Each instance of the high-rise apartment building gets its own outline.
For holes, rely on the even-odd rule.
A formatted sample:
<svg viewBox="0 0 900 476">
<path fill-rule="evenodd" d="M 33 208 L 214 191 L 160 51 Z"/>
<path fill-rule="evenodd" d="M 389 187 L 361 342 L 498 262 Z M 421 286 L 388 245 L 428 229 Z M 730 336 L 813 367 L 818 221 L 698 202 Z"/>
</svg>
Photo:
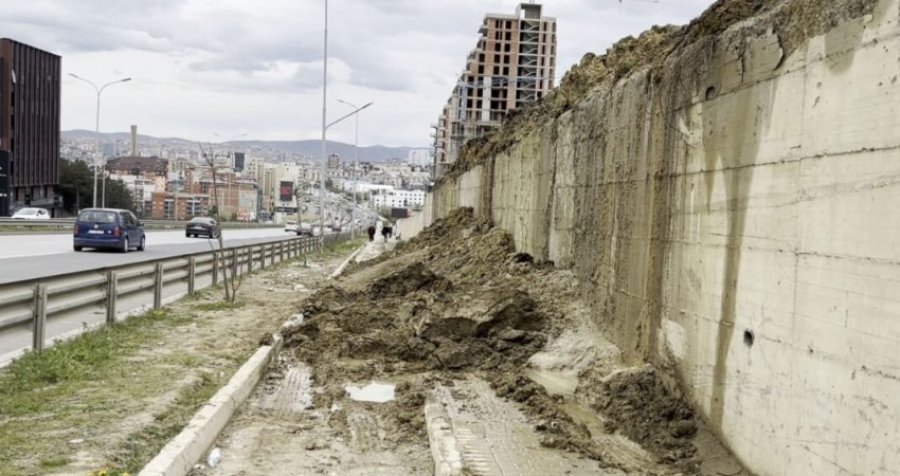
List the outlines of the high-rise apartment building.
<svg viewBox="0 0 900 476">
<path fill-rule="evenodd" d="M 508 111 L 540 99 L 554 87 L 557 39 L 555 18 L 543 16 L 541 4 L 521 3 L 513 15 L 487 14 L 479 30 L 480 35 L 475 48 L 469 54 L 465 68 L 451 94 L 437 123 L 433 125 L 435 142 L 435 174 L 440 176 L 450 164 L 455 162 L 462 147 L 467 141 L 483 135 L 498 126 Z"/>
<path fill-rule="evenodd" d="M 341 160 L 338 154 L 333 153 L 328 156 L 327 161 L 327 169 L 336 169 L 340 167 Z"/>
<path fill-rule="evenodd" d="M 59 182 L 60 105 L 61 57 L 10 39 L 2 38 L 0 42 L 0 150 L 8 151 L 11 162 L 9 169 L 10 189 L 8 204 L 13 208 L 29 205 L 51 208 L 59 206 L 56 188 Z M 9 210 L 4 207 L 0 212 L 0 216 L 8 216 Z"/>
</svg>

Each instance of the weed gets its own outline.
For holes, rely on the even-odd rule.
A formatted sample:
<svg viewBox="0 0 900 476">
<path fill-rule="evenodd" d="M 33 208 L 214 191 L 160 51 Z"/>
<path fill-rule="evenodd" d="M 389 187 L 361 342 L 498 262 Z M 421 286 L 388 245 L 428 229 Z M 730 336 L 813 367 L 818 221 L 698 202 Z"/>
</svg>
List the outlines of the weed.
<svg viewBox="0 0 900 476">
<path fill-rule="evenodd" d="M 164 412 L 156 416 L 152 424 L 130 435 L 113 458 L 113 467 L 136 472 L 159 452 L 168 441 L 180 432 L 182 428 L 186 425 L 199 405 L 211 398 L 219 386 L 210 373 L 204 373 L 198 383 L 182 390 L 175 402 Z"/>
<path fill-rule="evenodd" d="M 190 307 L 194 310 L 201 311 L 214 311 L 231 310 L 243 307 L 246 303 L 243 301 L 230 302 L 225 300 L 209 302 L 196 304 Z"/>
</svg>

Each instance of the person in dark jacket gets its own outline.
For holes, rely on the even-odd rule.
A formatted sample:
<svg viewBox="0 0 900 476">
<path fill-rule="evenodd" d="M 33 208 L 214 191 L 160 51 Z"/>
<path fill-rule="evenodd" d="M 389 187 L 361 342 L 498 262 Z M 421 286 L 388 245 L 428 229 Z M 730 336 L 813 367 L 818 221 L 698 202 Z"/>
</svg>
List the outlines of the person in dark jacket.
<svg viewBox="0 0 900 476">
<path fill-rule="evenodd" d="M 370 242 L 374 241 L 374 237 L 376 232 L 376 229 L 374 225 L 370 225 L 367 230 L 368 237 Z"/>
</svg>

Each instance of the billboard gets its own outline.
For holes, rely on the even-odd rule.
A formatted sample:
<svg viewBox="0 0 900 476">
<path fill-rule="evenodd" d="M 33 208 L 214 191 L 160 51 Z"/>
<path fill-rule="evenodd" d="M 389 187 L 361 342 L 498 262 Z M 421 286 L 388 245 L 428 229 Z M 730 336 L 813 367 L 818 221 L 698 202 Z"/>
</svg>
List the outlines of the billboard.
<svg viewBox="0 0 900 476">
<path fill-rule="evenodd" d="M 285 202 L 290 202 L 294 200 L 293 187 L 294 186 L 293 182 L 285 181 L 280 181 L 279 194 L 280 201 Z"/>
</svg>

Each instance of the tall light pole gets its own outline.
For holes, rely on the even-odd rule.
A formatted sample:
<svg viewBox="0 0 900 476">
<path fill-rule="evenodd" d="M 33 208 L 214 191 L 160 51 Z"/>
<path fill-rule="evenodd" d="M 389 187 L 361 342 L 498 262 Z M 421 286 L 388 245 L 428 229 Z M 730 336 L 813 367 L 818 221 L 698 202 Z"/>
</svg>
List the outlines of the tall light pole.
<svg viewBox="0 0 900 476">
<path fill-rule="evenodd" d="M 359 160 L 359 142 L 358 137 L 359 127 L 359 116 L 358 113 L 355 117 L 355 148 L 354 171 L 354 175 L 358 174 Z M 354 176 L 354 210 L 358 204 L 358 180 L 356 176 Z M 345 100 L 337 99 L 337 101 L 349 106 L 354 109 L 358 109 L 359 107 Z"/>
<path fill-rule="evenodd" d="M 101 94 L 106 87 L 114 84 L 131 81 L 132 78 L 129 77 L 109 82 L 98 88 L 94 83 L 73 73 L 68 73 L 72 77 L 88 84 L 96 91 L 96 116 L 95 121 L 96 143 L 96 147 L 94 169 L 94 179 L 93 188 L 92 207 L 97 207 L 97 188 L 98 172 L 97 168 L 99 164 L 102 154 L 100 133 L 99 129 L 100 119 L 100 102 Z M 105 163 L 104 166 L 104 177 L 102 206 L 105 206 Z"/>
<path fill-rule="evenodd" d="M 320 170 L 321 171 L 320 182 L 320 208 L 319 212 L 320 246 L 321 250 L 324 251 L 324 219 L 325 197 L 325 173 L 327 160 L 326 153 L 327 111 L 327 72 L 328 50 L 328 0 L 324 1 L 324 32 L 323 65 L 323 86 L 321 134 L 321 158 L 322 162 Z"/>
</svg>

